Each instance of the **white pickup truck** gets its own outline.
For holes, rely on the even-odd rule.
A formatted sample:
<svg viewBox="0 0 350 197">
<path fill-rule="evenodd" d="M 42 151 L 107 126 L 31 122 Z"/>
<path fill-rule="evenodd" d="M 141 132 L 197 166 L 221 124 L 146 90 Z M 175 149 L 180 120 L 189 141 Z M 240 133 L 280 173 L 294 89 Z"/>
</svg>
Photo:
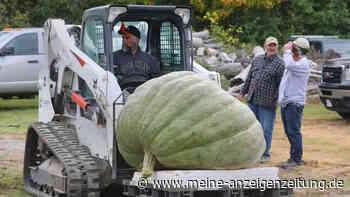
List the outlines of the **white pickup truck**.
<svg viewBox="0 0 350 197">
<path fill-rule="evenodd" d="M 43 28 L 23 28 L 19 29 L 7 29 L 3 31 L 0 31 L 0 97 L 5 98 L 10 98 L 13 96 L 17 96 L 21 98 L 33 97 L 38 91 L 37 87 L 39 71 L 43 68 L 44 64 L 47 63 L 47 50 L 44 44 L 44 32 Z M 78 27 L 80 32 L 80 27 L 72 25 L 66 25 L 68 31 L 76 31 Z"/>
</svg>

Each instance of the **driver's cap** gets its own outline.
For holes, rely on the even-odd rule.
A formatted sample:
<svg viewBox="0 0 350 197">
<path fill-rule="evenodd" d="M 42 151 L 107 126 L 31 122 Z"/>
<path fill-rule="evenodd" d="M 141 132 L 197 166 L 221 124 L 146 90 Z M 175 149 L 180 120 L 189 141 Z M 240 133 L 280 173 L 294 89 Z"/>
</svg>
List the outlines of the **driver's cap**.
<svg viewBox="0 0 350 197">
<path fill-rule="evenodd" d="M 119 31 L 117 32 L 120 34 L 124 34 L 128 33 L 132 34 L 138 38 L 140 39 L 140 32 L 136 27 L 131 25 L 126 28 L 125 27 L 123 23 Z"/>
</svg>

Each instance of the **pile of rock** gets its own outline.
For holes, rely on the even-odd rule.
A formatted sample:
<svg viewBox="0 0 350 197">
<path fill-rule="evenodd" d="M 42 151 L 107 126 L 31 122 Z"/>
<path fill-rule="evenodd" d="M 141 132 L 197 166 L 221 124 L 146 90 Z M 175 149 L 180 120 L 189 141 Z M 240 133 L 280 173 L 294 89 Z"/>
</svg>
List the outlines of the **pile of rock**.
<svg viewBox="0 0 350 197">
<path fill-rule="evenodd" d="M 211 70 L 217 71 L 223 75 L 228 79 L 230 79 L 239 74 L 245 67 L 242 63 L 242 60 L 248 64 L 249 60 L 243 60 L 247 55 L 245 50 L 240 50 L 233 53 L 228 54 L 224 52 L 224 44 L 220 43 L 217 43 L 215 39 L 211 39 L 209 31 L 199 32 L 193 33 L 193 44 L 195 51 L 194 50 L 195 56 L 195 60 L 199 63 L 207 66 Z"/>
<path fill-rule="evenodd" d="M 223 43 L 217 43 L 216 40 L 210 37 L 210 33 L 207 31 L 200 32 L 194 32 L 192 36 L 194 51 L 194 60 L 203 66 L 220 73 L 222 77 L 224 77 L 230 81 L 230 87 L 227 91 L 234 96 L 238 95 L 240 90 L 243 85 L 248 73 L 250 68 L 250 64 L 253 58 L 264 53 L 264 49 L 260 46 L 256 46 L 250 54 L 244 49 L 239 49 L 234 52 L 230 53 L 225 53 L 224 50 L 225 48 Z M 311 72 L 308 88 L 308 94 L 318 94 L 318 84 L 320 80 L 321 76 L 321 68 L 317 63 L 313 64 L 312 73 Z"/>
</svg>

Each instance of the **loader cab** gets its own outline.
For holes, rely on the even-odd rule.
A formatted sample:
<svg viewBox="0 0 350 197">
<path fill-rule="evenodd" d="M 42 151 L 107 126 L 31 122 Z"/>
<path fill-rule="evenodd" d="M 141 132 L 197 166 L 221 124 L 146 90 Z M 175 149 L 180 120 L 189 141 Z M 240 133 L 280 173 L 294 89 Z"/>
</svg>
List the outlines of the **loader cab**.
<svg viewBox="0 0 350 197">
<path fill-rule="evenodd" d="M 81 39 L 81 49 L 93 60 L 99 65 L 105 69 L 112 72 L 117 65 L 113 65 L 113 53 L 122 48 L 122 36 L 117 33 L 123 23 L 126 26 L 133 25 L 137 27 L 141 33 L 140 44 L 140 49 L 145 52 L 153 56 L 160 62 L 161 68 L 161 74 L 165 74 L 174 71 L 192 71 L 192 52 L 191 7 L 165 6 L 116 5 L 109 5 L 86 10 L 83 17 L 83 31 Z"/>
</svg>

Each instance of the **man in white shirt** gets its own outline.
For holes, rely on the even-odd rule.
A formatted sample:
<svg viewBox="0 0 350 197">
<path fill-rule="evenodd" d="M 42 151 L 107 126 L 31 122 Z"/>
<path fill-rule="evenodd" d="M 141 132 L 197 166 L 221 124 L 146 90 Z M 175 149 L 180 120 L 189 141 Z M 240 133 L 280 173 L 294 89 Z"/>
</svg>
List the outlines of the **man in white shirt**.
<svg viewBox="0 0 350 197">
<path fill-rule="evenodd" d="M 294 41 L 285 44 L 283 48 L 283 59 L 285 63 L 285 70 L 280 85 L 278 103 L 281 104 L 281 115 L 285 132 L 291 145 L 290 150 L 290 158 L 280 166 L 283 168 L 287 168 L 299 166 L 303 164 L 302 158 L 303 150 L 301 128 L 303 110 L 306 100 L 306 96 L 307 84 L 311 68 L 312 61 L 307 59 L 305 55 L 310 47 L 309 42 L 304 38 L 299 38 Z"/>
</svg>

